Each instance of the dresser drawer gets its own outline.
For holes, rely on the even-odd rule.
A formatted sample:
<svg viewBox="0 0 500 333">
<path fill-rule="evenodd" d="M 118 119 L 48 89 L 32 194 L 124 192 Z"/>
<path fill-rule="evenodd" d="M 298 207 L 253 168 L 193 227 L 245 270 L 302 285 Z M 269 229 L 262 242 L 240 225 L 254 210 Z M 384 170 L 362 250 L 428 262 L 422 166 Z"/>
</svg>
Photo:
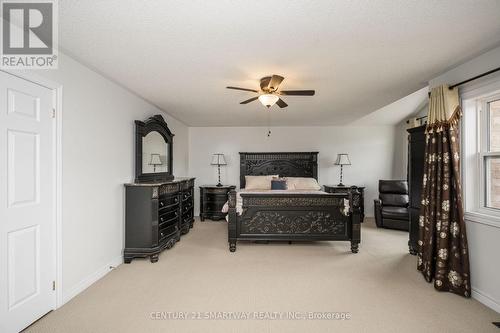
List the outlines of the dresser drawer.
<svg viewBox="0 0 500 333">
<path fill-rule="evenodd" d="M 179 203 L 179 198 L 176 194 L 175 196 L 161 196 L 159 199 L 159 209 L 169 208 L 173 207 Z"/>
<path fill-rule="evenodd" d="M 184 214 L 183 215 L 182 220 L 182 224 L 184 224 L 192 221 L 193 219 L 193 210 L 191 210 L 189 211 Z"/>
<path fill-rule="evenodd" d="M 193 208 L 193 202 L 188 202 L 184 204 L 182 208 L 182 213 L 184 213 L 188 211 Z"/>
<path fill-rule="evenodd" d="M 192 197 L 192 192 L 190 191 L 184 191 L 183 193 L 182 191 L 181 197 L 183 202 L 185 201 L 189 201 L 187 200 L 192 199 L 193 195 Z"/>
<path fill-rule="evenodd" d="M 190 216 L 193 217 L 193 214 L 194 210 L 195 209 L 191 208 L 190 209 L 184 212 L 183 211 L 182 218 L 183 220 L 186 216 Z"/>
<path fill-rule="evenodd" d="M 178 227 L 176 223 L 175 225 L 166 226 L 160 229 L 158 234 L 159 242 L 160 244 L 164 240 L 171 237 L 173 235 L 178 231 Z"/>
<path fill-rule="evenodd" d="M 170 222 L 170 221 L 178 219 L 179 215 L 179 214 L 178 210 L 176 210 L 172 211 L 162 212 L 159 217 L 159 224 L 166 223 Z"/>
</svg>

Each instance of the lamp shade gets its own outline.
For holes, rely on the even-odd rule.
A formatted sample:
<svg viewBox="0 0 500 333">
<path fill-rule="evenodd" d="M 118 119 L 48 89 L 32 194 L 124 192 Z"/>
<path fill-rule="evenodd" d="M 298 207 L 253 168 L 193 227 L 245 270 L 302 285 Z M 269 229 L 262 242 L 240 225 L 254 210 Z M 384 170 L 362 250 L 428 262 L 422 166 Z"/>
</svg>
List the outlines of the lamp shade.
<svg viewBox="0 0 500 333">
<path fill-rule="evenodd" d="M 211 165 L 227 165 L 226 160 L 225 162 L 224 154 L 218 153 L 214 153 L 212 157 Z"/>
<path fill-rule="evenodd" d="M 351 165 L 351 163 L 348 154 L 344 153 L 340 153 L 342 154 L 337 154 L 337 158 L 334 164 L 337 165 Z"/>
<path fill-rule="evenodd" d="M 160 157 L 160 155 L 158 154 L 151 154 L 151 158 L 149 164 L 152 165 L 161 165 L 162 163 Z"/>
<path fill-rule="evenodd" d="M 272 94 L 263 94 L 258 97 L 259 101 L 265 106 L 269 108 L 270 107 L 276 103 L 279 99 L 280 98 L 276 95 Z"/>
</svg>

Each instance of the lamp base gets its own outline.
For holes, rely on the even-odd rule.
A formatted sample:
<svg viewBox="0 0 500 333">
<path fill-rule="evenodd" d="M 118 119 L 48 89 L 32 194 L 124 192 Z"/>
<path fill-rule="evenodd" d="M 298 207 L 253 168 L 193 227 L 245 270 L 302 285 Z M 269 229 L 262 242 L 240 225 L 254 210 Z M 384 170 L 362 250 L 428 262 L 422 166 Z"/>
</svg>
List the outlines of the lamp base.
<svg viewBox="0 0 500 333">
<path fill-rule="evenodd" d="M 346 186 L 342 183 L 338 183 L 340 184 L 338 184 L 336 185 L 340 187 L 344 187 Z"/>
<path fill-rule="evenodd" d="M 222 187 L 224 185 L 219 182 L 216 186 L 218 187 Z"/>
</svg>

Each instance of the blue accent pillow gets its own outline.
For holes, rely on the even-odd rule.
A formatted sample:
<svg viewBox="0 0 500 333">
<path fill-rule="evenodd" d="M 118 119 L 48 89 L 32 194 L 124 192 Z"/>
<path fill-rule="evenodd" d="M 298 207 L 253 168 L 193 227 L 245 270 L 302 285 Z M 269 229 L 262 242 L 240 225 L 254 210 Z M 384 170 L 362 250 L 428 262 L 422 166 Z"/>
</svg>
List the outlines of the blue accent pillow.
<svg viewBox="0 0 500 333">
<path fill-rule="evenodd" d="M 271 190 L 287 190 L 287 181 L 284 179 L 274 179 L 276 180 L 271 180 Z"/>
</svg>

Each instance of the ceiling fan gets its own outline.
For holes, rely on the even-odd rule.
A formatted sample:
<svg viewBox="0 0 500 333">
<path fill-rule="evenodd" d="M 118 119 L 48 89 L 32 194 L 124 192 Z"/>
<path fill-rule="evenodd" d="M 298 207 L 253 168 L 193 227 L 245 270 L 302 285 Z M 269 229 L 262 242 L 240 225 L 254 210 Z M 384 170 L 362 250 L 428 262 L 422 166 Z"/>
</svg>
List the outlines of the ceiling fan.
<svg viewBox="0 0 500 333">
<path fill-rule="evenodd" d="M 280 85 L 284 79 L 284 77 L 277 75 L 263 77 L 260 81 L 260 90 L 251 89 L 229 86 L 225 88 L 229 89 L 240 90 L 254 92 L 260 95 L 251 98 L 240 103 L 241 104 L 247 104 L 254 101 L 258 99 L 263 105 L 269 108 L 276 103 L 280 108 L 284 108 L 288 106 L 280 97 L 285 95 L 290 96 L 313 96 L 316 92 L 313 90 L 279 90 Z"/>
</svg>

